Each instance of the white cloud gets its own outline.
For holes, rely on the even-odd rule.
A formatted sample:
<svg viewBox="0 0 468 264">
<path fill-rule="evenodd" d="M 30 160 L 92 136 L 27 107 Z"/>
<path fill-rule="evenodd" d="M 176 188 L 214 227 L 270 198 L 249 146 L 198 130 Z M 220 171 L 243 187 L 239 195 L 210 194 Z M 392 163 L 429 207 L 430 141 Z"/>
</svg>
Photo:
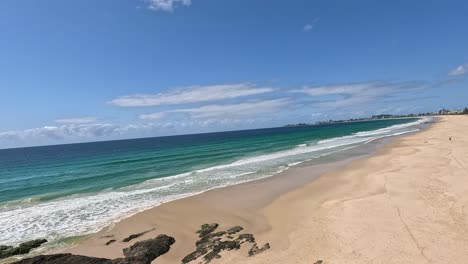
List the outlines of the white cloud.
<svg viewBox="0 0 468 264">
<path fill-rule="evenodd" d="M 248 102 L 236 104 L 214 105 L 206 105 L 201 107 L 195 108 L 173 110 L 174 112 L 178 112 L 187 113 L 191 115 L 195 118 L 217 118 L 228 117 L 251 116 L 255 116 L 260 114 L 271 113 L 275 112 L 280 110 L 280 108 L 285 106 L 289 103 L 287 99 L 276 99 L 274 100 L 259 101 L 253 102 Z"/>
<path fill-rule="evenodd" d="M 69 137 L 97 137 L 106 135 L 110 135 L 118 132 L 122 129 L 119 125 L 109 124 L 69 124 L 71 125 L 51 126 L 47 126 L 19 131 L 12 131 L 0 133 L 0 137 L 4 136 L 4 134 L 8 134 L 11 137 L 15 137 L 19 139 L 22 139 L 30 137 L 35 137 L 59 139 Z"/>
<path fill-rule="evenodd" d="M 312 22 L 307 24 L 303 26 L 303 32 L 308 32 L 314 29 L 319 20 L 319 18 L 315 18 Z"/>
<path fill-rule="evenodd" d="M 178 112 L 187 113 L 191 115 L 195 118 L 217 118 L 234 117 L 249 116 L 253 117 L 260 114 L 271 113 L 278 111 L 289 103 L 289 99 L 273 99 L 275 100 L 256 101 L 239 103 L 237 104 L 220 104 L 208 105 L 196 108 L 183 109 L 173 110 L 173 112 Z"/>
<path fill-rule="evenodd" d="M 468 74 L 468 64 L 463 64 L 465 65 L 460 65 L 456 68 L 449 72 L 448 75 L 453 76 Z"/>
<path fill-rule="evenodd" d="M 293 90 L 291 92 L 302 93 L 312 96 L 319 96 L 339 94 L 357 94 L 366 90 L 367 90 L 375 85 L 372 83 L 356 83 L 352 84 L 346 84 L 328 85 L 309 87 L 305 87 L 301 89 Z"/>
<path fill-rule="evenodd" d="M 274 89 L 269 87 L 260 87 L 247 83 L 242 83 L 238 84 L 215 85 L 209 86 L 193 86 L 181 89 L 176 89 L 156 94 L 140 94 L 124 96 L 114 99 L 110 103 L 117 106 L 124 107 L 138 107 L 149 106 L 170 105 L 188 103 L 204 102 L 208 101 L 228 99 L 265 93 L 274 91 Z"/>
<path fill-rule="evenodd" d="M 153 10 L 172 11 L 173 11 L 175 7 L 179 5 L 179 4 L 183 6 L 187 6 L 191 5 L 191 0 L 147 0 L 149 3 L 149 8 Z"/>
<path fill-rule="evenodd" d="M 0 148 L 42 145 L 76 142 L 91 141 L 103 139 L 126 138 L 133 136 L 145 135 L 145 133 L 153 132 L 164 126 L 161 124 L 139 124 L 135 125 L 105 124 L 65 124 L 67 125 L 53 126 L 47 126 L 23 130 L 0 132 Z"/>
<path fill-rule="evenodd" d="M 158 113 L 144 114 L 140 115 L 139 118 L 139 119 L 146 120 L 150 120 L 159 119 L 165 116 L 165 112 L 156 112 Z"/>
<path fill-rule="evenodd" d="M 70 118 L 56 119 L 55 121 L 56 123 L 65 124 L 83 124 L 95 122 L 97 121 L 97 118 L 95 117 L 77 117 L 75 118 Z"/>
<path fill-rule="evenodd" d="M 289 99 L 281 98 L 283 99 L 278 99 L 259 101 L 251 101 L 233 104 L 215 104 L 192 108 L 171 110 L 163 112 L 158 112 L 151 114 L 141 115 L 139 119 L 158 119 L 163 115 L 170 113 L 186 113 L 196 119 L 220 119 L 244 117 L 258 117 L 259 115 L 277 112 L 290 103 Z"/>
<path fill-rule="evenodd" d="M 104 140 L 122 139 L 148 137 L 170 135 L 219 131 L 230 129 L 250 128 L 254 128 L 264 124 L 265 120 L 269 120 L 269 118 L 254 117 L 247 113 L 253 109 L 244 105 L 236 108 L 243 113 L 232 116 L 220 115 L 204 115 L 200 111 L 196 111 L 199 116 L 213 116 L 214 118 L 165 121 L 153 123 L 120 125 L 122 124 L 69 124 L 57 126 L 46 126 L 24 130 L 8 131 L 0 132 L 0 149 L 4 148 L 23 147 L 45 145 L 95 141 Z M 256 113 L 264 113 L 275 110 L 266 106 L 270 104 L 272 108 L 275 103 L 265 103 L 260 111 L 256 111 Z M 257 104 L 260 108 L 263 104 Z M 220 110 L 218 107 L 218 114 Z"/>
<path fill-rule="evenodd" d="M 387 96 L 393 96 L 397 93 L 415 91 L 416 89 L 420 89 L 426 84 L 423 82 L 410 81 L 412 82 L 371 82 L 353 83 L 345 84 L 327 85 L 311 87 L 305 87 L 301 89 L 292 90 L 293 93 L 302 93 L 314 97 L 320 97 L 326 99 L 322 101 L 319 101 L 319 105 L 327 107 L 342 107 L 353 106 L 368 103 Z"/>
</svg>

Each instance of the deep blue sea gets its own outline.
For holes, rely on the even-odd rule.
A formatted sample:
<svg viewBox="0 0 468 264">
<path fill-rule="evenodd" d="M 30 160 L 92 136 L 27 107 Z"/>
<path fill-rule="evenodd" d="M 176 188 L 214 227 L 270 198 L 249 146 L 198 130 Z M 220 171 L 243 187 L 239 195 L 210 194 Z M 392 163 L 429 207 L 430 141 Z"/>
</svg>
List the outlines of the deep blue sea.
<svg viewBox="0 0 468 264">
<path fill-rule="evenodd" d="M 52 241 L 67 237 L 81 235 L 96 231 L 112 222 L 129 215 L 165 202 L 199 193 L 207 190 L 272 176 L 295 164 L 329 155 L 370 142 L 375 139 L 417 131 L 425 119 L 396 119 L 298 127 L 290 127 L 177 136 L 37 147 L 0 150 L 0 244 L 16 244 L 26 240 L 45 237 Z"/>
</svg>

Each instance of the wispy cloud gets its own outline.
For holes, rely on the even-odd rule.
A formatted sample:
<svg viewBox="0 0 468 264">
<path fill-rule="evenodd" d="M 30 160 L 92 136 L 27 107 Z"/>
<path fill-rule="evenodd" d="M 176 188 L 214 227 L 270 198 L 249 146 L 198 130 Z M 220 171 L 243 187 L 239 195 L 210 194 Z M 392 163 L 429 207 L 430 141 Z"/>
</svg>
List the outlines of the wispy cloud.
<svg viewBox="0 0 468 264">
<path fill-rule="evenodd" d="M 319 18 L 315 18 L 311 23 L 308 23 L 304 25 L 302 30 L 304 31 L 302 32 L 308 32 L 314 29 L 319 20 Z"/>
<path fill-rule="evenodd" d="M 74 118 L 68 118 L 56 119 L 55 121 L 56 123 L 65 124 L 81 124 L 92 123 L 97 121 L 97 117 L 78 117 Z"/>
<path fill-rule="evenodd" d="M 164 124 L 132 124 L 128 125 L 112 124 L 65 124 L 67 125 L 53 126 L 46 126 L 24 130 L 8 131 L 0 132 L 0 148 L 39 145 L 59 143 L 76 142 L 104 139 L 128 137 L 132 135 L 143 135 L 146 133 L 154 131 L 164 126 Z"/>
<path fill-rule="evenodd" d="M 56 126 L 46 126 L 22 130 L 8 131 L 0 132 L 0 149 L 4 148 L 21 147 L 44 145 L 94 141 L 105 140 L 148 137 L 191 133 L 220 131 L 228 129 L 253 128 L 263 125 L 268 118 L 251 118 L 251 116 L 243 115 L 238 118 L 233 118 L 229 116 L 217 116 L 216 118 L 175 120 L 141 124 L 129 124 L 125 125 L 119 124 L 81 124 L 79 125 L 71 124 Z"/>
<path fill-rule="evenodd" d="M 166 114 L 165 112 L 155 112 L 157 113 L 143 114 L 139 116 L 139 119 L 146 120 L 152 120 L 159 119 L 163 118 Z"/>
<path fill-rule="evenodd" d="M 455 76 L 468 74 L 468 64 L 462 64 L 464 65 L 460 65 L 456 68 L 452 70 L 447 74 L 450 76 Z"/>
<path fill-rule="evenodd" d="M 423 88 L 427 83 L 419 81 L 393 82 L 373 81 L 375 82 L 367 82 L 343 84 L 323 85 L 324 86 L 305 87 L 301 89 L 292 90 L 293 93 L 300 93 L 319 98 L 315 103 L 325 107 L 342 107 L 353 106 L 371 102 L 384 97 L 393 96 L 399 93 L 414 91 Z"/>
<path fill-rule="evenodd" d="M 0 132 L 0 138 L 5 137 L 15 137 L 19 139 L 23 138 L 32 137 L 41 137 L 46 138 L 59 139 L 69 137 L 94 137 L 105 136 L 122 131 L 123 127 L 113 124 L 83 124 L 79 125 L 71 125 L 51 126 L 47 126 L 36 128 L 23 130 L 19 131 Z"/>
<path fill-rule="evenodd" d="M 242 83 L 238 84 L 215 85 L 207 86 L 193 86 L 180 89 L 176 89 L 161 93 L 155 94 L 138 94 L 119 97 L 110 101 L 111 104 L 122 107 L 140 107 L 149 106 L 170 105 L 188 103 L 204 102 L 218 100 L 229 99 L 265 93 L 274 91 L 274 89 L 269 87 L 258 87 L 249 83 Z"/>
<path fill-rule="evenodd" d="M 174 8 L 178 6 L 178 5 L 187 6 L 191 5 L 191 0 L 147 0 L 149 4 L 149 8 L 153 10 L 159 10 L 166 11 L 170 12 L 174 10 Z"/>
<path fill-rule="evenodd" d="M 246 117 L 253 118 L 258 117 L 262 115 L 276 112 L 288 105 L 291 101 L 286 98 L 277 99 L 260 101 L 250 101 L 233 104 L 213 104 L 194 108 L 178 109 L 162 112 L 158 112 L 150 114 L 141 115 L 139 119 L 158 119 L 169 113 L 185 113 L 196 119 L 217 119 Z"/>
</svg>

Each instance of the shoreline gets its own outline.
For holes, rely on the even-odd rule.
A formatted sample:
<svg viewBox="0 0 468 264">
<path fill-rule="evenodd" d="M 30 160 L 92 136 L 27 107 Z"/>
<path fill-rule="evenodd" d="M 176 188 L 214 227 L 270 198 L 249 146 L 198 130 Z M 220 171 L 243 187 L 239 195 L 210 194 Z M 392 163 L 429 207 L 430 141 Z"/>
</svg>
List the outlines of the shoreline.
<svg viewBox="0 0 468 264">
<path fill-rule="evenodd" d="M 20 196 L 22 192 L 32 194 L 27 198 L 8 202 L 0 214 L 0 230 L 6 234 L 2 239 L 2 244 L 15 245 L 33 238 L 45 238 L 52 242 L 44 246 L 50 248 L 58 247 L 63 242 L 69 242 L 71 238 L 96 232 L 112 223 L 156 205 L 221 187 L 271 176 L 299 162 L 332 154 L 347 147 L 364 144 L 374 139 L 404 133 L 429 119 L 420 119 L 377 121 L 373 124 L 362 122 L 358 124 L 319 127 L 315 129 L 273 129 L 261 133 L 246 131 L 235 134 L 226 134 L 227 141 L 216 138 L 202 138 L 184 139 L 176 138 L 172 142 L 132 141 L 130 145 L 97 145 L 91 148 L 64 150 L 63 158 L 56 160 L 54 154 L 42 156 L 35 152 L 30 154 L 36 157 L 26 164 L 15 166 L 18 156 L 7 168 L 7 175 L 20 175 L 18 180 L 7 181 L 7 192 L 2 195 L 2 199 Z M 36 176 L 30 180 L 21 178 L 23 169 L 28 169 L 28 173 Z M 20 186 L 23 180 L 27 180 L 24 187 Z M 40 188 L 28 188 L 35 185 L 44 187 Z"/>
<path fill-rule="evenodd" d="M 57 251 L 99 257 L 113 258 L 122 256 L 121 249 L 129 245 L 118 241 L 129 235 L 152 230 L 133 241 L 138 241 L 150 238 L 160 234 L 168 234 L 175 237 L 177 241 L 169 253 L 157 259 L 157 263 L 172 263 L 180 261 L 183 257 L 192 251 L 196 238 L 194 234 L 201 224 L 216 222 L 220 224 L 220 228 L 226 228 L 237 225 L 243 226 L 247 232 L 257 234 L 261 243 L 267 242 L 268 238 L 267 234 L 273 229 L 264 215 L 264 211 L 279 198 L 312 183 L 318 178 L 334 172 L 344 170 L 351 164 L 379 154 L 399 139 L 415 134 L 414 133 L 378 139 L 368 144 L 373 147 L 369 152 L 369 145 L 366 150 L 358 156 L 338 161 L 334 161 L 316 165 L 313 161 L 305 162 L 289 168 L 284 171 L 270 177 L 210 190 L 202 193 L 176 200 L 151 208 L 121 220 L 96 233 L 79 238 L 76 245 Z M 105 244 L 109 240 L 111 235 L 117 242 L 105 247 Z M 233 201 L 225 197 L 242 197 Z M 417 134 L 429 129 L 429 126 L 416 133 Z M 190 218 L 190 222 L 179 220 Z M 267 190 L 260 194 L 257 190 Z M 290 177 L 294 177 L 294 181 L 290 181 Z"/>
<path fill-rule="evenodd" d="M 266 226 L 267 222 L 261 215 L 260 211 L 281 196 L 315 180 L 323 174 L 332 171 L 342 168 L 353 161 L 365 158 L 373 153 L 369 153 L 343 160 L 330 162 L 323 164 L 312 164 L 308 161 L 290 167 L 272 176 L 227 186 L 220 187 L 158 205 L 129 216 L 109 225 L 98 232 L 75 238 L 76 243 L 54 251 L 50 253 L 68 253 L 107 258 L 121 257 L 123 248 L 129 244 L 118 242 L 105 248 L 101 247 L 112 238 L 120 241 L 129 235 L 149 231 L 135 241 L 140 241 L 164 233 L 171 233 L 180 242 L 184 240 L 177 257 L 167 259 L 163 256 L 159 257 L 156 263 L 172 263 L 178 261 L 192 250 L 196 240 L 195 232 L 203 223 L 220 223 L 220 229 L 226 229 L 232 226 L 241 225 L 249 232 L 262 233 L 272 228 Z M 196 220 L 191 219 L 191 223 L 183 223 L 183 232 L 176 231 L 181 226 L 171 225 L 173 221 L 181 224 L 176 218 L 180 217 L 181 210 L 186 213 L 183 215 L 193 215 Z M 312 175 L 300 175 L 303 177 L 292 182 L 288 182 L 289 178 L 295 171 L 316 169 Z M 229 202 L 224 196 L 233 197 L 240 193 L 244 194 L 241 198 L 236 200 L 234 209 L 231 202 L 228 209 L 223 207 Z M 272 186 L 272 181 L 275 189 L 270 189 L 263 194 L 245 195 L 256 191 L 259 186 Z M 200 211 L 209 211 L 208 216 L 195 216 Z M 179 243 L 175 243 L 170 251 L 178 251 Z M 376 140 L 376 144 L 385 144 L 378 141 L 390 141 L 396 138 Z M 159 214 L 165 217 L 153 217 Z M 249 204 L 252 197 L 254 202 Z M 190 209 L 193 205 L 197 209 Z M 182 252 L 187 253 L 181 257 Z M 372 152 L 379 151 L 375 148 Z M 148 222 L 152 218 L 157 218 Z M 193 234 L 190 238 L 189 234 Z"/>
</svg>

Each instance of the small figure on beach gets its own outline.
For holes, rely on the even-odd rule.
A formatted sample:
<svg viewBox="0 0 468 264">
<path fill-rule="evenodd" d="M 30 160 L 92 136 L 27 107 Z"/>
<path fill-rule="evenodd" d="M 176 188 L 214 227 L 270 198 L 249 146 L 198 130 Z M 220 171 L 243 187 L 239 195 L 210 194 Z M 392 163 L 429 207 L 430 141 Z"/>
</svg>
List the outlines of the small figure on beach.
<svg viewBox="0 0 468 264">
<path fill-rule="evenodd" d="M 450 142 L 452 140 L 450 136 L 449 139 Z"/>
</svg>

